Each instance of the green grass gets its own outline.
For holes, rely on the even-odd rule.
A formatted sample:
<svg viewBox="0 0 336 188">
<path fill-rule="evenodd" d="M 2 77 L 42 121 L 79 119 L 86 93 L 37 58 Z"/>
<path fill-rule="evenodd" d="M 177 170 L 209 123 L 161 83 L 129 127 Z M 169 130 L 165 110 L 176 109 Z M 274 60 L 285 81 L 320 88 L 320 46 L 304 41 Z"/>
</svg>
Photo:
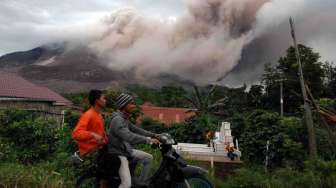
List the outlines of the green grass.
<svg viewBox="0 0 336 188">
<path fill-rule="evenodd" d="M 285 168 L 280 168 L 267 173 L 260 167 L 243 167 L 236 170 L 234 175 L 225 178 L 213 177 L 211 171 L 208 175 L 209 180 L 214 184 L 216 188 L 336 188 L 336 161 L 324 162 L 326 161 L 316 161 L 314 162 L 307 162 L 304 169 L 299 171 L 289 167 Z M 14 162 L 10 163 L 0 163 L 0 188 L 69 188 L 73 187 L 76 178 L 72 169 L 66 162 L 67 154 L 59 153 L 56 157 L 48 160 L 52 162 L 43 162 L 32 166 L 19 164 Z M 159 150 L 146 146 L 142 146 L 138 149 L 151 153 L 154 158 L 152 172 L 153 174 L 158 168 L 161 161 L 161 155 Z M 193 161 L 187 161 L 191 164 L 199 166 L 199 162 Z"/>
<path fill-rule="evenodd" d="M 306 166 L 306 168 L 302 171 L 295 170 L 291 168 L 280 168 L 273 171 L 269 173 L 265 173 L 262 168 L 251 168 L 245 167 L 237 170 L 235 175 L 224 179 L 222 179 L 215 177 L 209 177 L 216 187 L 221 188 L 336 188 L 336 170 L 335 166 L 336 162 L 316 162 L 312 164 Z"/>
<path fill-rule="evenodd" d="M 6 163 L 2 163 L 0 166 L 0 187 L 3 188 L 62 188 L 66 188 L 73 187 L 72 181 L 65 177 L 65 175 L 58 172 L 54 171 L 53 166 L 48 163 L 45 163 L 34 166 L 26 166 L 18 164 Z"/>
</svg>

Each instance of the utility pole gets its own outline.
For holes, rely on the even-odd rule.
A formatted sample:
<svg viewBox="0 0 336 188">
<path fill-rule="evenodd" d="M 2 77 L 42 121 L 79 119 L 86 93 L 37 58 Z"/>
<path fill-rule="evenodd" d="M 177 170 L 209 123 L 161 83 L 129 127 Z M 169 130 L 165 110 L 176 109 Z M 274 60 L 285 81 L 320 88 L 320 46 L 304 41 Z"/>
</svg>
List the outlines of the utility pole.
<svg viewBox="0 0 336 188">
<path fill-rule="evenodd" d="M 268 157 L 269 153 L 269 144 L 270 144 L 269 140 L 267 140 L 266 147 L 266 154 L 265 159 L 264 170 L 266 174 L 268 171 L 269 155 Z"/>
<path fill-rule="evenodd" d="M 284 115 L 284 107 L 283 92 L 283 81 L 287 80 L 282 78 L 274 81 L 281 83 L 280 84 L 280 113 L 282 119 Z"/>
<path fill-rule="evenodd" d="M 281 79 L 280 82 L 280 98 L 281 112 L 280 110 L 281 114 L 281 118 L 283 118 L 284 113 L 283 104 L 283 79 Z"/>
<path fill-rule="evenodd" d="M 309 100 L 306 91 L 303 74 L 299 51 L 296 40 L 294 24 L 294 22 L 292 18 L 289 19 L 289 20 L 291 28 L 291 34 L 293 39 L 296 57 L 299 66 L 298 69 L 300 80 L 301 89 L 304 101 L 304 111 L 305 117 L 304 115 L 306 125 L 307 127 L 308 134 L 309 148 L 309 155 L 311 160 L 313 160 L 317 158 L 316 138 L 316 137 L 314 129 L 312 117 L 312 113 L 309 105 L 307 101 Z"/>
</svg>

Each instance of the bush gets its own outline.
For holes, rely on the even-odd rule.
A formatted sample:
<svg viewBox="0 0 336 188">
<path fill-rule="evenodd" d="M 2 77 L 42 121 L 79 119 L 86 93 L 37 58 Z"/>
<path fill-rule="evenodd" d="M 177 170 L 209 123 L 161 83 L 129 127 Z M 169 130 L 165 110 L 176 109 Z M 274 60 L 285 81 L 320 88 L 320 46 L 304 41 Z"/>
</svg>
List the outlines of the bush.
<svg viewBox="0 0 336 188">
<path fill-rule="evenodd" d="M 14 162 L 18 162 L 17 157 L 15 153 L 14 144 L 12 143 L 4 142 L 6 141 L 2 138 L 0 138 L 0 161 L 7 161 Z"/>
<path fill-rule="evenodd" d="M 65 113 L 64 118 L 65 122 L 69 128 L 73 129 L 76 125 L 80 117 L 80 113 L 78 112 L 67 110 Z"/>
<path fill-rule="evenodd" d="M 0 127 L 1 125 L 0 134 L 0 160 L 10 162 L 18 162 L 26 164 L 38 163 L 51 157 L 58 156 L 59 153 L 65 153 L 69 156 L 75 151 L 77 150 L 77 144 L 71 137 L 71 133 L 79 118 L 79 113 L 71 111 L 67 111 L 65 115 L 65 122 L 64 126 L 60 128 L 56 126 L 53 121 L 47 121 L 34 117 L 33 113 L 27 111 L 14 109 L 0 111 Z"/>
<path fill-rule="evenodd" d="M 145 118 L 142 122 L 140 126 L 144 129 L 155 133 L 163 133 L 165 132 L 171 134 L 175 140 L 175 141 L 179 142 L 194 143 L 206 143 L 206 139 L 205 136 L 207 132 L 211 130 L 215 130 L 217 126 L 217 122 L 215 118 L 213 116 L 209 115 L 202 115 L 204 116 L 197 117 L 193 117 L 186 122 L 182 123 L 178 123 L 174 124 L 169 127 L 165 127 L 163 124 L 148 118 Z"/>
<path fill-rule="evenodd" d="M 302 143 L 302 139 L 304 139 L 297 135 L 303 135 L 299 133 L 304 131 L 303 126 L 300 119 L 294 118 L 285 118 L 282 121 L 277 113 L 272 113 L 260 110 L 255 110 L 248 118 L 248 124 L 242 136 L 241 141 L 241 146 L 243 153 L 244 160 L 247 160 L 247 162 L 260 164 L 264 162 L 266 154 L 268 154 L 271 166 L 273 167 L 286 166 L 286 164 L 295 164 L 296 166 L 300 166 L 300 161 L 305 160 L 306 154 Z M 268 139 L 270 142 L 269 149 L 269 153 L 266 153 L 266 143 Z"/>
<path fill-rule="evenodd" d="M 19 110 L 6 110 L 1 112 L 0 119 L 1 117 L 1 127 L 0 131 L 1 141 L 0 139 L 2 155 L 0 156 L 3 160 L 14 161 L 19 161 L 26 164 L 31 163 L 39 162 L 41 160 L 47 159 L 56 149 L 55 143 L 57 140 L 57 127 L 53 121 L 48 121 L 40 119 L 32 119 L 33 114 L 25 111 Z"/>
<path fill-rule="evenodd" d="M 263 168 L 244 168 L 237 170 L 235 176 L 228 177 L 227 179 L 219 183 L 221 188 L 284 188 L 282 187 L 291 188 L 331 188 L 335 187 L 336 183 L 336 161 L 329 162 L 319 161 L 312 162 L 306 162 L 305 167 L 303 171 L 299 171 L 289 167 L 285 168 L 280 168 L 276 170 L 269 173 L 264 172 Z"/>
<path fill-rule="evenodd" d="M 335 186 L 336 184 L 336 161 L 309 161 L 305 163 L 307 171 L 309 172 L 309 171 L 313 173 L 316 176 L 320 177 L 320 186 L 326 188 L 331 188 Z"/>
<path fill-rule="evenodd" d="M 251 162 L 261 163 L 264 161 L 266 153 L 266 144 L 267 140 L 271 140 L 271 139 L 277 132 L 279 126 L 280 118 L 277 113 L 269 113 L 261 110 L 257 110 L 251 114 L 248 118 L 248 125 L 245 130 L 242 136 L 241 142 L 241 147 L 243 152 L 243 156 L 246 161 Z"/>
<path fill-rule="evenodd" d="M 178 124 L 176 124 L 169 128 L 168 132 L 172 135 L 177 142 L 196 143 L 206 143 L 207 141 L 205 136 L 208 131 L 213 130 L 213 131 L 217 129 L 217 120 L 214 116 L 207 114 L 200 116 L 195 116 L 191 118 L 184 123 Z"/>
<path fill-rule="evenodd" d="M 157 121 L 153 120 L 149 118 L 144 118 L 140 125 L 141 127 L 142 128 L 146 130 L 150 131 L 154 133 L 163 133 L 168 131 L 168 128 L 163 124 Z"/>
<path fill-rule="evenodd" d="M 26 120 L 33 120 L 34 118 L 34 114 L 28 111 L 15 109 L 9 109 L 5 110 L 1 110 L 0 113 L 0 123 L 1 127 L 5 127 L 14 122 L 18 122 Z M 1 131 L 2 131 L 1 129 L 0 130 Z M 0 133 L 1 135 L 1 132 Z"/>
<path fill-rule="evenodd" d="M 78 148 L 76 141 L 72 138 L 72 134 L 73 128 L 71 127 L 66 123 L 62 128 L 58 130 L 57 135 L 57 139 L 58 139 L 56 143 L 57 147 L 57 152 L 65 152 L 69 154 L 71 154 L 75 152 Z"/>
</svg>

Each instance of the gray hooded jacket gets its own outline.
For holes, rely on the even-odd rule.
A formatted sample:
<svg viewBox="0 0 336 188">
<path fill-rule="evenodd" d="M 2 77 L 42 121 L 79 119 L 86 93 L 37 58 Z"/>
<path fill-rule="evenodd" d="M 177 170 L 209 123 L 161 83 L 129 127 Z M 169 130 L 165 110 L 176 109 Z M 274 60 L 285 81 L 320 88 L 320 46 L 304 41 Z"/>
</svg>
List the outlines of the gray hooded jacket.
<svg viewBox="0 0 336 188">
<path fill-rule="evenodd" d="M 130 122 L 122 112 L 114 112 L 112 115 L 111 122 L 109 128 L 109 138 L 108 149 L 109 153 L 130 157 L 132 153 L 132 149 L 133 149 L 132 145 L 139 144 L 146 144 L 150 143 L 150 138 L 148 137 L 153 137 L 154 133 L 149 132 L 134 125 Z"/>
</svg>

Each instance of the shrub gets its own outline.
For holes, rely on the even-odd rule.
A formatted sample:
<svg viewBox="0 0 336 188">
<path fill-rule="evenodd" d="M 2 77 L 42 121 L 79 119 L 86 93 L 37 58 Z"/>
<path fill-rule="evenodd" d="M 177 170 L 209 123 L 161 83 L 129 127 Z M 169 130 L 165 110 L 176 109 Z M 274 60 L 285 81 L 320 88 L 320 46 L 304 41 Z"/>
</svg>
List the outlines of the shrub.
<svg viewBox="0 0 336 188">
<path fill-rule="evenodd" d="M 9 121 L 2 125 L 0 135 L 2 138 L 2 144 L 7 144 L 11 147 L 10 151 L 6 150 L 8 156 L 3 158 L 9 159 L 13 157 L 24 164 L 37 162 L 46 159 L 52 153 L 56 150 L 55 141 L 57 140 L 56 133 L 57 129 L 53 121 L 47 121 L 40 119 L 32 120 L 26 119 L 18 121 L 16 117 L 8 116 Z M 19 114 L 20 112 L 16 113 Z"/>
<path fill-rule="evenodd" d="M 140 125 L 141 127 L 142 128 L 149 131 L 156 133 L 163 133 L 168 131 L 168 127 L 167 129 L 162 123 L 156 121 L 149 118 L 144 118 Z"/>
<path fill-rule="evenodd" d="M 244 160 L 251 163 L 257 163 L 262 164 L 267 153 L 268 157 L 269 156 L 271 166 L 273 167 L 286 166 L 287 163 L 298 165 L 300 166 L 300 161 L 305 160 L 305 151 L 303 147 L 302 140 L 300 132 L 304 132 L 303 126 L 300 119 L 294 118 L 285 118 L 282 121 L 277 113 L 272 113 L 260 110 L 255 110 L 248 118 L 248 124 L 242 136 L 241 141 L 241 146 L 243 153 Z M 270 140 L 269 150 L 266 154 L 266 144 L 267 140 Z"/>
<path fill-rule="evenodd" d="M 217 179 L 213 180 L 219 184 L 221 188 L 280 188 L 284 187 L 289 188 L 331 188 L 335 187 L 336 183 L 336 162 L 334 161 L 329 162 L 321 161 L 315 161 L 311 162 L 306 162 L 305 167 L 303 171 L 299 171 L 294 169 L 290 167 L 283 168 L 279 168 L 269 173 L 264 172 L 263 168 L 244 168 L 237 170 L 235 176 L 229 177 L 220 183 Z"/>
<path fill-rule="evenodd" d="M 207 114 L 205 114 L 201 116 L 195 116 L 191 118 L 184 123 L 178 124 L 176 124 L 171 127 L 170 127 L 168 132 L 172 135 L 177 142 L 196 143 L 207 143 L 206 138 L 205 136 L 208 131 L 212 130 L 216 130 L 217 126 L 217 120 L 214 116 Z"/>
<path fill-rule="evenodd" d="M 0 111 L 0 159 L 1 161 L 29 163 L 36 163 L 47 159 L 53 155 L 56 150 L 59 154 L 63 152 L 70 154 L 77 150 L 77 146 L 75 142 L 71 137 L 71 133 L 79 118 L 79 113 L 71 111 L 67 111 L 65 115 L 65 124 L 62 128 L 57 127 L 53 121 L 45 120 L 35 117 L 33 113 L 23 110 L 10 109 L 6 110 Z"/>
</svg>

